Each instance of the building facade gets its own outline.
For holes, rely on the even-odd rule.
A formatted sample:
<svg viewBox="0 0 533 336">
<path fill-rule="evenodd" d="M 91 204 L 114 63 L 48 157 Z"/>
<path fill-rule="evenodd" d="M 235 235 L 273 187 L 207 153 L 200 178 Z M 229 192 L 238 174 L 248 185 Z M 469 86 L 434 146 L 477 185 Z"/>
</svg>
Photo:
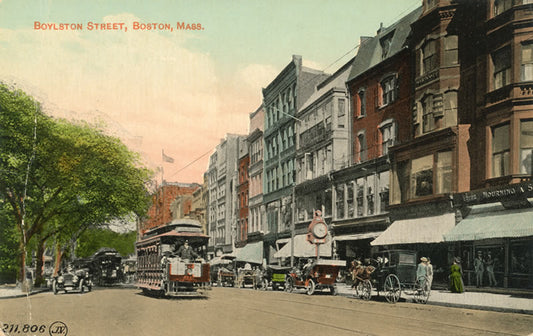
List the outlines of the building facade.
<svg viewBox="0 0 533 336">
<path fill-rule="evenodd" d="M 248 219 L 249 211 L 249 173 L 250 157 L 248 151 L 248 145 L 245 137 L 239 138 L 239 147 L 238 168 L 237 185 L 238 219 L 237 229 L 236 246 L 239 247 L 245 246 L 248 238 L 249 224 L 249 217 Z"/>
<path fill-rule="evenodd" d="M 292 60 L 281 72 L 263 91 L 263 104 L 265 111 L 264 136 L 263 184 L 263 200 L 266 211 L 266 222 L 265 243 L 268 247 L 266 257 L 268 261 L 275 261 L 270 254 L 278 239 L 290 235 L 290 227 L 293 220 L 293 200 L 295 144 L 294 131 L 295 116 L 297 112 L 313 92 L 316 84 L 324 80 L 326 76 L 323 72 L 302 66 L 302 57 L 295 55 Z"/>
<path fill-rule="evenodd" d="M 242 140 L 243 136 L 232 134 L 227 134 L 216 147 L 215 151 L 210 157 L 208 171 L 207 170 L 209 195 L 208 208 L 208 230 L 210 238 L 208 246 L 208 253 L 211 257 L 221 255 L 225 253 L 231 253 L 234 249 L 235 241 L 237 233 L 237 199 L 236 189 L 238 174 L 238 165 L 239 145 Z"/>
</svg>

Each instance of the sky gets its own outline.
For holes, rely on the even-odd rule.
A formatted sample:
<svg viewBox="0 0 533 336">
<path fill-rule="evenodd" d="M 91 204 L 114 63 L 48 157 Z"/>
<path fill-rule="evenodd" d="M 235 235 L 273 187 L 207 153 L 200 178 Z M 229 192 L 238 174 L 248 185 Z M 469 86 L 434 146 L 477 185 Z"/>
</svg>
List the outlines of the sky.
<svg viewBox="0 0 533 336">
<path fill-rule="evenodd" d="M 361 36 L 374 36 L 381 22 L 387 27 L 422 4 L 421 0 L 154 0 L 150 1 L 132 0 L 0 0 L 0 82 L 25 91 L 41 102 L 44 112 L 50 115 L 71 120 L 83 120 L 103 126 L 107 133 L 119 137 L 133 150 L 140 153 L 145 166 L 160 172 L 156 178 L 176 182 L 202 182 L 209 156 L 226 133 L 247 135 L 249 131 L 249 115 L 259 107 L 262 101 L 262 91 L 292 59 L 292 55 L 301 55 L 305 66 L 332 73 L 354 56 Z M 142 25 L 162 24 L 173 29 L 134 29 Z M 174 159 L 174 163 L 162 162 L 162 152 Z M 179 23 L 192 28 L 194 23 L 197 29 L 179 29 Z"/>
</svg>

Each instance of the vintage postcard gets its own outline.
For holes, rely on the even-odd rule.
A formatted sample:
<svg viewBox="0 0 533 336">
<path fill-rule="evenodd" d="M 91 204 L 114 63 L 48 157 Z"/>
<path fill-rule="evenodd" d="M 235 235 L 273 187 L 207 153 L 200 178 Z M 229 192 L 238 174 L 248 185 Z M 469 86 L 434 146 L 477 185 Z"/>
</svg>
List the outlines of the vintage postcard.
<svg viewBox="0 0 533 336">
<path fill-rule="evenodd" d="M 0 0 L 0 335 L 357 335 L 533 335 L 533 0 L 198 0 L 125 1 Z"/>
</svg>

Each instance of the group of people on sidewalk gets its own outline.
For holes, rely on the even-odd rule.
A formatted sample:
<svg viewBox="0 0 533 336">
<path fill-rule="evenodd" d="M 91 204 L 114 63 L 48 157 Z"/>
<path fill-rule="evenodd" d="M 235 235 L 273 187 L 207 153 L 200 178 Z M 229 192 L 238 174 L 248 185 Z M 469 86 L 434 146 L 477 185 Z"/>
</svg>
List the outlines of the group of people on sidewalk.
<svg viewBox="0 0 533 336">
<path fill-rule="evenodd" d="M 473 263 L 476 280 L 476 287 L 483 287 L 483 278 L 485 271 L 489 281 L 489 286 L 497 286 L 497 282 L 494 273 L 494 267 L 495 261 L 492 257 L 490 250 L 483 259 L 483 251 L 478 251 Z M 454 293 L 463 293 L 465 289 L 463 278 L 463 273 L 461 265 L 461 258 L 456 257 L 451 267 L 449 279 L 450 281 L 450 290 Z"/>
</svg>

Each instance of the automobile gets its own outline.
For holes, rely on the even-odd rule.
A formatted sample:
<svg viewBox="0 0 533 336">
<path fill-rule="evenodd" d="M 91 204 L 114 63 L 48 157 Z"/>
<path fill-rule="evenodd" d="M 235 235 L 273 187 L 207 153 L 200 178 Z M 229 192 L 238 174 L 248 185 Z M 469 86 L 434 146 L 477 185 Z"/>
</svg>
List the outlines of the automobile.
<svg viewBox="0 0 533 336">
<path fill-rule="evenodd" d="M 304 289 L 308 295 L 314 294 L 316 290 L 328 289 L 331 295 L 336 295 L 337 291 L 336 284 L 336 279 L 338 275 L 340 267 L 345 267 L 347 263 L 343 260 L 324 260 L 317 260 L 309 264 L 310 268 L 308 274 L 305 274 L 305 269 L 303 272 L 295 268 L 287 275 L 285 283 L 285 292 L 292 292 L 297 288 Z"/>
<path fill-rule="evenodd" d="M 285 287 L 286 278 L 288 275 L 291 268 L 287 266 L 268 265 L 267 271 L 268 277 L 271 283 L 272 289 L 275 290 L 284 289 Z"/>
<path fill-rule="evenodd" d="M 61 272 L 56 275 L 53 280 L 52 287 L 53 292 L 56 296 L 60 291 L 64 291 L 66 293 L 70 291 L 77 291 L 84 294 L 85 290 L 91 291 L 93 285 L 89 275 L 89 272 L 85 269 L 78 269 L 74 270 L 70 265 L 64 272 Z"/>
</svg>

